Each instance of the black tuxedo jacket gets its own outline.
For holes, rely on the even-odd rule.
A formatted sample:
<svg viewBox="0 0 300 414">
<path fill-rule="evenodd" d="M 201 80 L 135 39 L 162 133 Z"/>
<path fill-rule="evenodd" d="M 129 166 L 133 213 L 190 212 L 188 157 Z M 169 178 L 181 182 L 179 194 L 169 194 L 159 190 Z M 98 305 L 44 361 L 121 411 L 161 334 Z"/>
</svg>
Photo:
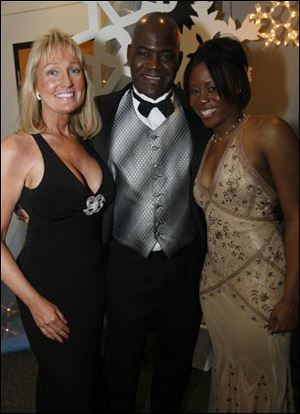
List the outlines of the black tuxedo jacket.
<svg viewBox="0 0 300 414">
<path fill-rule="evenodd" d="M 199 251 L 199 264 L 201 267 L 206 251 L 206 227 L 204 214 L 201 208 L 196 205 L 193 198 L 193 185 L 200 163 L 206 145 L 211 134 L 211 130 L 207 129 L 202 123 L 198 116 L 186 105 L 183 95 L 180 89 L 174 85 L 174 90 L 182 105 L 188 121 L 190 129 L 193 146 L 193 154 L 191 168 L 190 191 L 192 205 L 196 220 L 199 235 L 198 239 L 199 243 L 198 247 Z M 94 148 L 99 154 L 106 162 L 108 160 L 110 140 L 114 120 L 121 99 L 128 89 L 132 88 L 132 83 L 129 83 L 126 87 L 119 91 L 105 95 L 101 95 L 95 98 L 96 104 L 100 113 L 102 121 L 102 128 L 98 135 L 94 136 L 93 143 Z M 106 244 L 110 241 L 111 227 L 111 215 L 112 211 L 105 213 L 104 226 L 104 243 Z"/>
</svg>

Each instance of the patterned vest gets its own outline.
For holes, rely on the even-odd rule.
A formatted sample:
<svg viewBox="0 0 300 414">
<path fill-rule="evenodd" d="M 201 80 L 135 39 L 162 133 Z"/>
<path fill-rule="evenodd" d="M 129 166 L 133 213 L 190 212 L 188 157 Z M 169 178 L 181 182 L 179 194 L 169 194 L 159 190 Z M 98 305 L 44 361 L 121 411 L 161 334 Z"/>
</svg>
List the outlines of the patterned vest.
<svg viewBox="0 0 300 414">
<path fill-rule="evenodd" d="M 192 215 L 190 204 L 190 167 L 192 155 L 192 145 L 189 128 L 183 110 L 175 98 L 175 111 L 157 129 L 152 130 L 148 127 L 137 117 L 132 102 L 132 96 L 130 92 L 123 96 L 118 108 L 112 130 L 111 144 L 109 156 L 109 164 L 114 176 L 116 184 L 116 194 L 114 212 L 113 237 L 121 243 L 138 251 L 143 257 L 147 257 L 158 241 L 165 254 L 169 257 L 175 254 L 179 249 L 192 242 L 196 234 L 196 230 Z"/>
</svg>

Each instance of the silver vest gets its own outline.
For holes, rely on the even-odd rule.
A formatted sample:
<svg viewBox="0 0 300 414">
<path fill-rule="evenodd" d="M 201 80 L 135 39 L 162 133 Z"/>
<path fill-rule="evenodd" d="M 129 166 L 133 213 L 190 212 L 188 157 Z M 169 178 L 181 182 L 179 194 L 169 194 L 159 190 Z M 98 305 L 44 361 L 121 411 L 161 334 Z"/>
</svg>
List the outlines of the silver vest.
<svg viewBox="0 0 300 414">
<path fill-rule="evenodd" d="M 113 235 L 119 242 L 132 248 L 139 252 L 143 257 L 147 257 L 158 241 L 165 254 L 169 257 L 175 254 L 179 249 L 192 242 L 196 234 L 196 230 L 192 215 L 190 204 L 190 169 L 192 154 L 192 144 L 189 129 L 186 118 L 179 102 L 175 99 L 175 111 L 156 129 L 152 130 L 143 123 L 137 116 L 133 107 L 131 91 L 123 96 L 119 105 L 113 125 L 109 158 L 109 164 L 114 176 L 116 184 L 116 194 L 114 206 L 114 214 Z"/>
</svg>

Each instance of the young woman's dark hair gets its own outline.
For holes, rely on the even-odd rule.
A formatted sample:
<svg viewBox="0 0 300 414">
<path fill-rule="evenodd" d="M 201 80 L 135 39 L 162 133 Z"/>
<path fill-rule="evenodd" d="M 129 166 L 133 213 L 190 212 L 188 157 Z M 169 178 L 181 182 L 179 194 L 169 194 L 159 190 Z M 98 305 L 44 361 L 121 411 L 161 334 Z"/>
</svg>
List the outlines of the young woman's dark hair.
<svg viewBox="0 0 300 414">
<path fill-rule="evenodd" d="M 239 41 L 230 37 L 219 37 L 202 43 L 195 52 L 191 55 L 191 59 L 185 70 L 184 77 L 184 87 L 187 99 L 189 99 L 189 79 L 192 71 L 199 63 L 204 63 L 209 71 L 219 94 L 224 101 L 238 106 L 240 110 L 244 109 L 250 100 L 251 94 L 247 72 L 248 68 L 248 62 L 247 55 L 243 47 Z"/>
</svg>

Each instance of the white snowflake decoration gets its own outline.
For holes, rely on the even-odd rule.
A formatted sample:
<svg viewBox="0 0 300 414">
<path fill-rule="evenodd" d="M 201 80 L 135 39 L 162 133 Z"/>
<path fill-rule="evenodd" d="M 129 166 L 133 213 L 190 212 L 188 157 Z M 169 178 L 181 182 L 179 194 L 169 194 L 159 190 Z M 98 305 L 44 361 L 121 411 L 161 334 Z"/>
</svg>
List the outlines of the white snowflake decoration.
<svg viewBox="0 0 300 414">
<path fill-rule="evenodd" d="M 155 11 L 159 11 L 169 13 L 177 6 L 178 1 L 172 1 L 165 3 L 162 1 L 153 2 L 147 1 L 142 1 L 140 9 L 124 16 L 120 16 L 110 2 L 106 1 L 82 1 L 88 7 L 88 21 L 89 27 L 87 31 L 75 35 L 74 38 L 79 44 L 95 38 L 95 43 L 93 55 L 85 55 L 87 63 L 93 68 L 92 75 L 96 95 L 107 93 L 114 90 L 123 76 L 130 78 L 130 70 L 127 64 L 127 47 L 131 42 L 131 38 L 126 28 L 137 22 L 137 20 L 145 14 Z M 184 26 L 181 38 L 184 55 L 181 67 L 177 75 L 176 82 L 180 81 L 187 62 L 186 55 L 194 51 L 198 45 L 196 38 L 196 33 L 199 33 L 204 40 L 211 38 L 217 33 L 235 35 L 240 41 L 247 40 L 258 40 L 259 33 L 257 27 L 254 22 L 250 22 L 247 16 L 238 30 L 233 19 L 229 17 L 228 24 L 224 21 L 216 19 L 217 12 L 208 13 L 213 1 L 196 1 L 192 6 L 197 13 L 197 16 L 190 16 L 194 23 L 190 31 Z M 105 47 L 107 42 L 111 41 L 115 38 L 120 46 L 119 50 L 113 54 L 108 53 Z M 111 23 L 103 27 L 100 27 L 99 20 L 99 8 L 105 13 Z M 101 75 L 101 64 L 111 68 L 111 72 L 105 80 Z"/>
<path fill-rule="evenodd" d="M 196 1 L 191 7 L 197 12 L 197 16 L 190 16 L 194 23 L 194 24 L 189 31 L 185 26 L 183 30 L 181 42 L 184 47 L 184 57 L 181 66 L 177 75 L 177 81 L 181 81 L 184 70 L 188 60 L 186 56 L 191 53 L 194 52 L 199 44 L 196 39 L 196 35 L 198 32 L 204 41 L 211 39 L 215 34 L 219 33 L 222 35 L 232 35 L 241 41 L 250 40 L 259 40 L 259 31 L 255 24 L 249 20 L 248 15 L 244 20 L 238 29 L 234 21 L 230 16 L 227 24 L 225 21 L 216 19 L 218 12 L 216 11 L 209 13 L 209 10 L 213 4 L 213 1 Z"/>
</svg>

